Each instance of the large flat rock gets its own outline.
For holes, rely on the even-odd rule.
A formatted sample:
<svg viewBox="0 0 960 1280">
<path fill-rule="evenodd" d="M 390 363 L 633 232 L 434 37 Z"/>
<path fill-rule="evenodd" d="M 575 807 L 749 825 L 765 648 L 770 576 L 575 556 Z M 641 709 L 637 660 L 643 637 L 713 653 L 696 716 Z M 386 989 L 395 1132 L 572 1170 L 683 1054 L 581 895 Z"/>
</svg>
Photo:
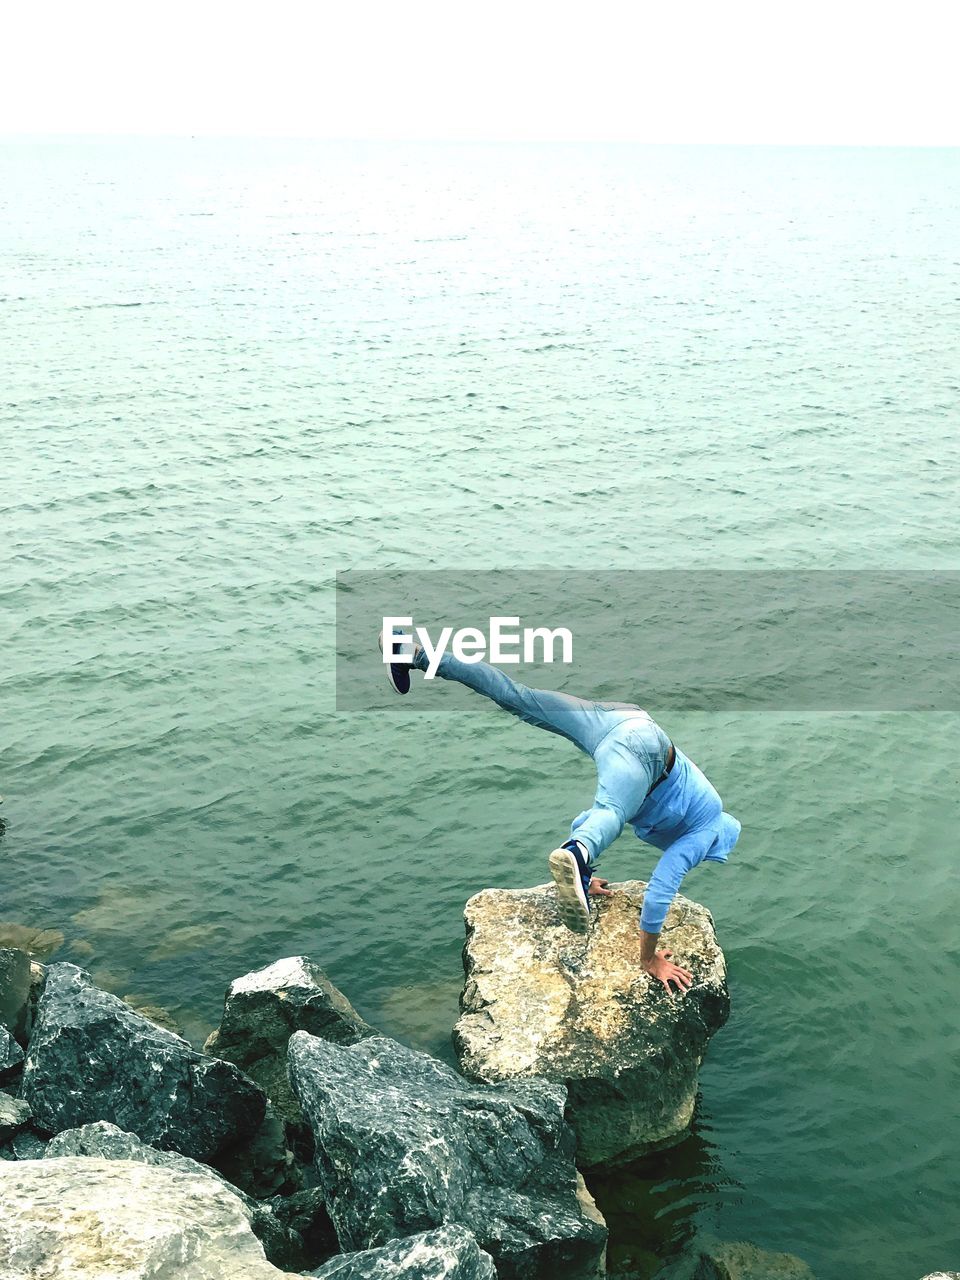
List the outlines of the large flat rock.
<svg viewBox="0 0 960 1280">
<path fill-rule="evenodd" d="M 352 1046 L 339 1046 L 298 1031 L 290 1040 L 290 1078 L 315 1137 L 317 1173 L 343 1250 L 375 1249 L 399 1238 L 452 1223 L 469 1229 L 495 1261 L 500 1280 L 589 1280 L 601 1270 L 607 1230 L 573 1165 L 574 1138 L 563 1117 L 565 1092 L 562 1086 L 531 1078 L 508 1086 L 472 1085 L 443 1063 L 382 1036 L 366 1039 Z"/>
<path fill-rule="evenodd" d="M 314 1238 L 317 1234 L 317 1212 L 324 1218 L 322 1246 L 319 1251 L 306 1249 L 300 1233 L 283 1220 L 286 1203 L 278 1198 L 279 1217 L 272 1202 L 257 1201 L 233 1185 L 218 1172 L 175 1151 L 161 1151 L 142 1142 L 136 1135 L 122 1131 L 114 1125 L 101 1121 L 75 1129 L 63 1131 L 51 1140 L 39 1158 L 58 1159 L 69 1157 L 124 1161 L 153 1165 L 216 1181 L 239 1200 L 253 1231 L 263 1245 L 267 1257 L 276 1265 L 294 1267 L 313 1265 L 337 1251 L 336 1239 L 321 1202 L 312 1206 L 310 1225 Z"/>
<path fill-rule="evenodd" d="M 58 1280 L 229 1280 L 280 1280 L 293 1275 L 268 1263 L 238 1198 L 205 1171 L 191 1172 L 125 1161 L 66 1157 L 38 1161 L 0 1162 L 0 1277 L 49 1277 Z"/>
<path fill-rule="evenodd" d="M 577 1132 L 579 1167 L 624 1163 L 681 1139 L 693 1115 L 700 1064 L 710 1038 L 730 1013 L 724 959 L 707 909 L 678 895 L 668 915 L 660 944 L 673 950 L 675 960 L 694 972 L 694 985 L 683 995 L 671 994 L 641 969 L 638 919 L 645 885 L 628 881 L 603 900 L 589 936 L 574 935 L 560 923 L 553 885 L 526 890 L 484 890 L 466 905 L 465 984 L 453 1039 L 462 1071 L 476 1080 L 502 1082 L 537 1076 L 565 1084 L 569 1091 L 568 1118 Z"/>
</svg>

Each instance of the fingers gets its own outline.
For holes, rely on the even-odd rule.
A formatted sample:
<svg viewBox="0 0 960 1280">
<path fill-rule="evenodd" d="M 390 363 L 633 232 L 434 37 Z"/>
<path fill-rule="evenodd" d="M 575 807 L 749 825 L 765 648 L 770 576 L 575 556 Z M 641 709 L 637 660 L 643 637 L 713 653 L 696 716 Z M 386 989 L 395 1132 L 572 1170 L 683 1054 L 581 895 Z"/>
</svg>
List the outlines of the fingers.
<svg viewBox="0 0 960 1280">
<path fill-rule="evenodd" d="M 673 994 L 673 989 L 670 985 L 671 981 L 676 984 L 677 993 L 682 993 L 693 985 L 693 976 L 691 972 L 673 964 L 671 972 L 661 976 L 661 980 L 666 989 Z"/>
</svg>

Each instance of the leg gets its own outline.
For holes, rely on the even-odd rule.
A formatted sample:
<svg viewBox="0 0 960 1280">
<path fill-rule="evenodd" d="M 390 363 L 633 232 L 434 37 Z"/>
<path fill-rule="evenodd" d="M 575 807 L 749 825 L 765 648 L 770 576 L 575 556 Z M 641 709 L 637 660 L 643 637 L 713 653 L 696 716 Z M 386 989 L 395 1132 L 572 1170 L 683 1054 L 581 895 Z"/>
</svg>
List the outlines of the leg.
<svg viewBox="0 0 960 1280">
<path fill-rule="evenodd" d="M 513 680 L 502 671 L 486 663 L 464 663 L 448 653 L 441 658 L 436 674 L 444 679 L 455 681 L 492 700 L 501 707 L 525 722 L 567 738 L 591 756 L 595 747 L 611 726 L 606 712 L 594 703 L 561 693 L 533 689 Z M 423 671 L 427 664 L 426 655 L 420 650 L 414 663 Z"/>
</svg>

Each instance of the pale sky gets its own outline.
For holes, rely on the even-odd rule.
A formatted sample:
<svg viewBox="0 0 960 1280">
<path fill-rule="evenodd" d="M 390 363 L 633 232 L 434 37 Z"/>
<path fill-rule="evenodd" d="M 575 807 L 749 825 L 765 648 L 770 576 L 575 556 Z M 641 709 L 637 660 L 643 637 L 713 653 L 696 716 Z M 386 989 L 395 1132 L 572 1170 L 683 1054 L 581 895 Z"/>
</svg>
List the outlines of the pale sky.
<svg viewBox="0 0 960 1280">
<path fill-rule="evenodd" d="M 242 1 L 51 0 L 6 6 L 0 76 L 0 134 L 122 134 L 279 135 L 343 138 L 613 140 L 684 142 L 959 144 L 957 69 L 960 7 L 952 0 L 888 4 L 855 0 L 764 0 L 548 3 L 543 0 L 392 0 L 280 0 L 250 5 Z"/>
</svg>

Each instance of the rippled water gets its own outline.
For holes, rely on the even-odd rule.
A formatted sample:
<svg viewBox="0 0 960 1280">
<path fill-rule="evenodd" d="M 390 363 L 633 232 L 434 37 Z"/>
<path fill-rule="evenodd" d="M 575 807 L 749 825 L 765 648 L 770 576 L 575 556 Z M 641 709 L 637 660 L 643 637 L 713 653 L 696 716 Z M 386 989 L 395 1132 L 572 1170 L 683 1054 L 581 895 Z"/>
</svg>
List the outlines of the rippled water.
<svg viewBox="0 0 960 1280">
<path fill-rule="evenodd" d="M 445 1053 L 459 993 L 462 902 L 479 887 L 542 882 L 544 854 L 592 794 L 591 765 L 561 741 L 519 725 L 464 695 L 461 716 L 333 712 L 333 573 L 342 568 L 956 568 L 960 154 L 954 151 L 383 146 L 161 141 L 0 149 L 4 451 L 0 790 L 6 795 L 2 919 L 63 931 L 62 950 L 116 991 L 167 1006 L 193 1039 L 205 1035 L 230 978 L 285 953 L 312 953 L 371 1021 L 406 1040 Z M 823 1280 L 897 1280 L 960 1264 L 957 1147 L 957 849 L 960 736 L 956 716 L 852 714 L 677 714 L 664 726 L 715 782 L 745 831 L 729 865 L 698 868 L 685 888 L 712 909 L 729 963 L 734 1012 L 705 1063 L 697 1133 L 660 1163 L 600 1189 L 626 1255 L 643 1264 L 697 1228 L 803 1255 Z M 626 834 L 605 858 L 613 878 L 648 874 L 651 856 Z M 591 693 L 587 654 L 561 686 Z M 622 691 L 657 714 L 656 688 Z"/>
</svg>

